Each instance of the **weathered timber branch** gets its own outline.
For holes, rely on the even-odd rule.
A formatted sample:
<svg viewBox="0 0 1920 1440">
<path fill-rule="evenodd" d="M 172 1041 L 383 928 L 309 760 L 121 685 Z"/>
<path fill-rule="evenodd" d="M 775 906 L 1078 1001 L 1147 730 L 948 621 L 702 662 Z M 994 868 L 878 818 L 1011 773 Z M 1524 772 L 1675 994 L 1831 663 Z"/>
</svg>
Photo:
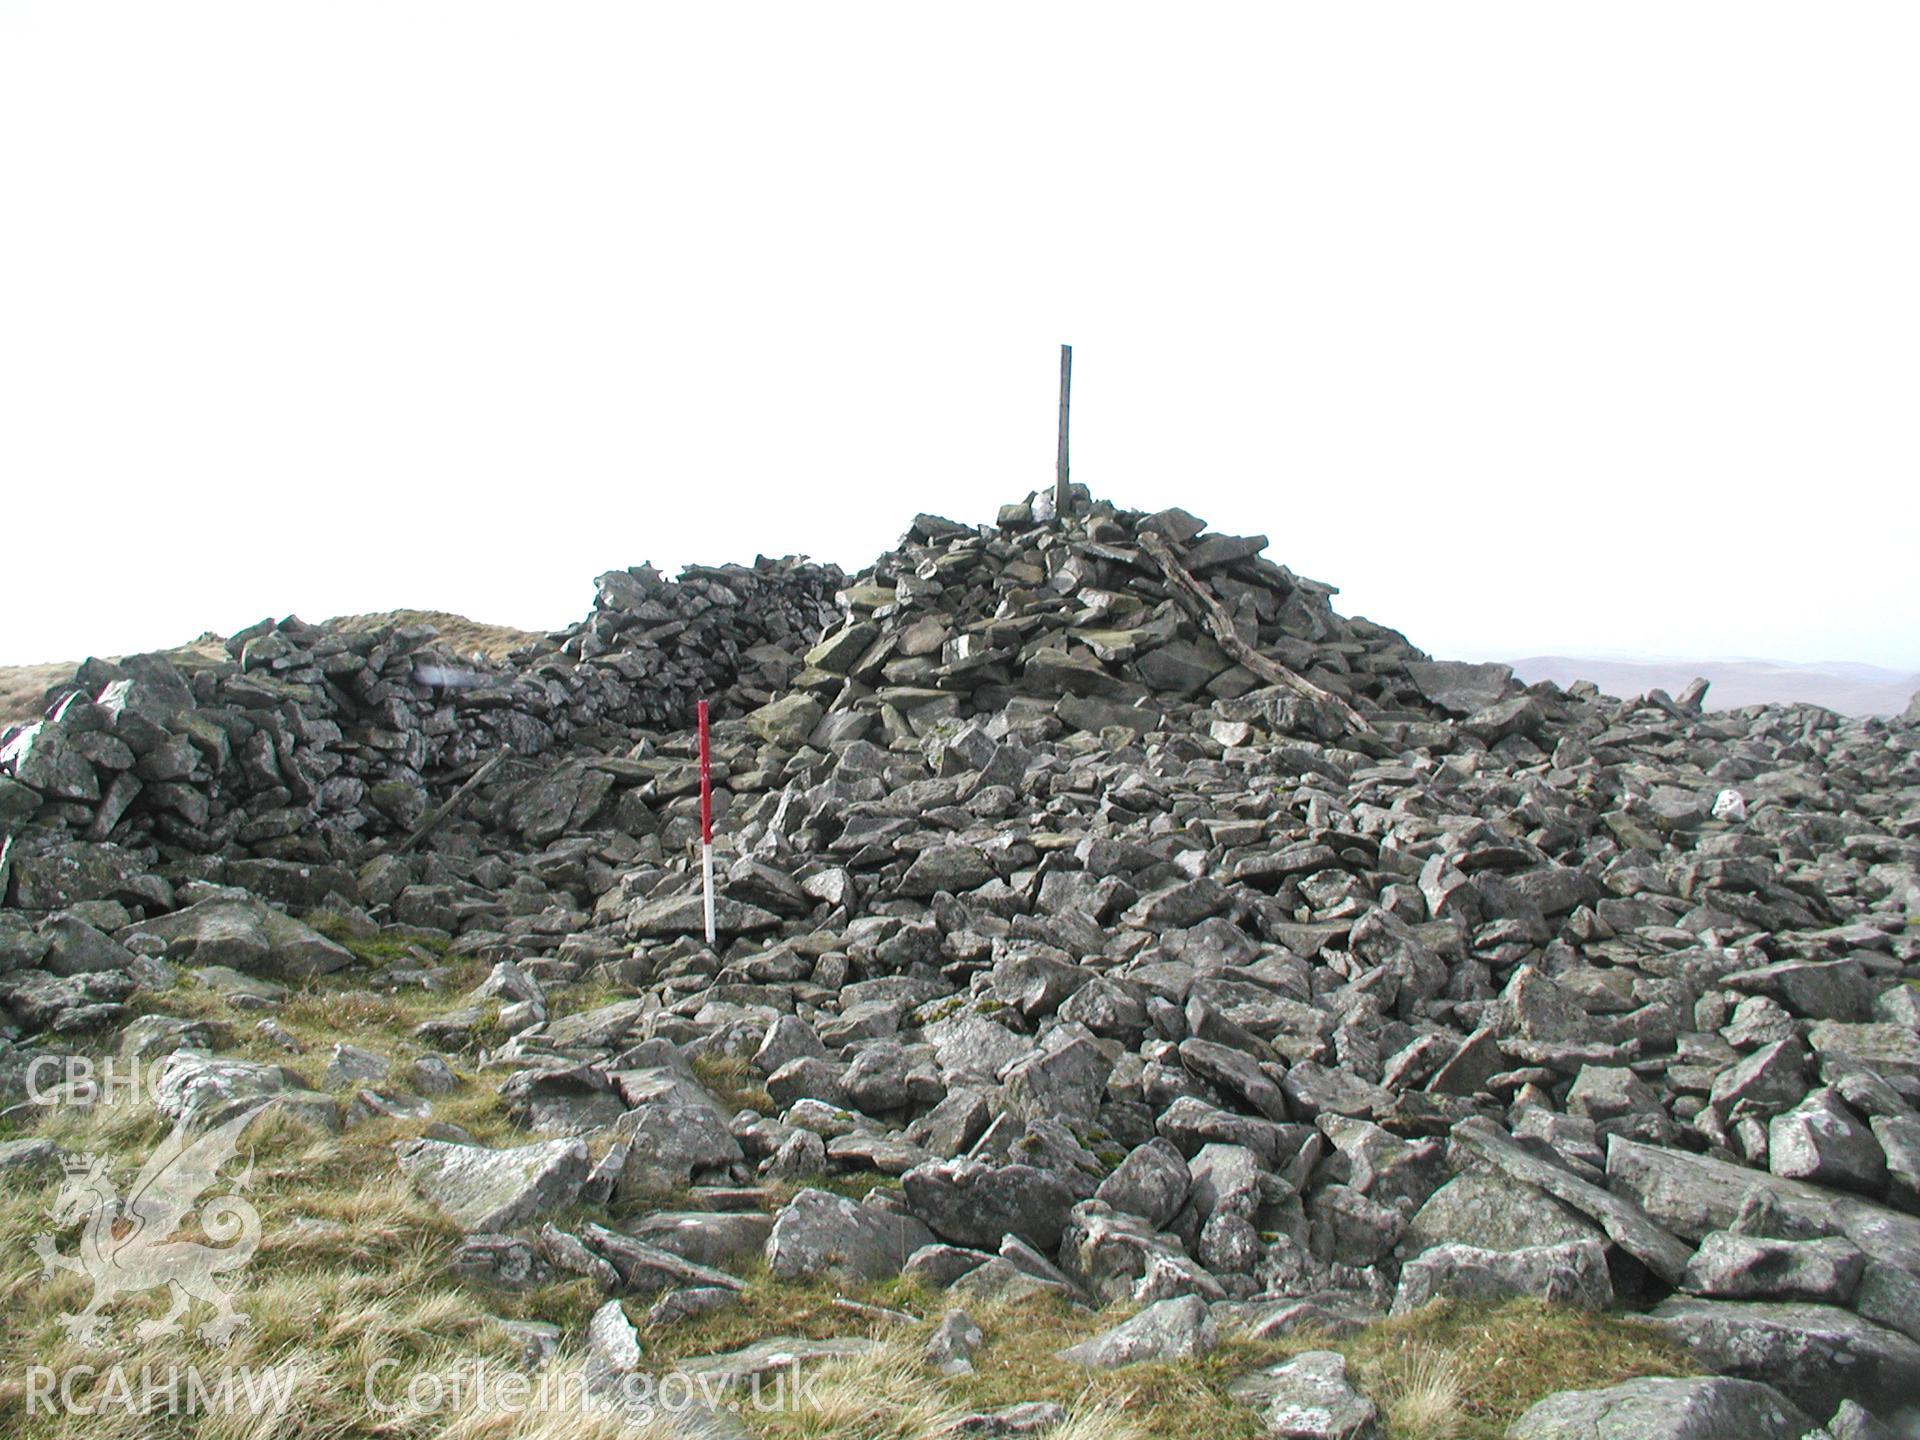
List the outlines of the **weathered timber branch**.
<svg viewBox="0 0 1920 1440">
<path fill-rule="evenodd" d="M 1282 686 L 1338 712 L 1352 731 L 1369 733 L 1372 728 L 1352 705 L 1269 657 L 1245 641 L 1234 628 L 1229 614 L 1217 597 L 1182 566 L 1163 536 L 1144 530 L 1136 537 L 1140 546 L 1165 575 L 1169 582 L 1196 602 L 1204 620 L 1221 646 L 1241 664 L 1268 683 Z"/>
<path fill-rule="evenodd" d="M 503 747 L 485 762 L 453 795 L 427 816 L 419 827 L 400 845 L 395 853 L 403 855 L 408 853 L 450 817 L 464 802 L 512 752 L 510 746 Z"/>
</svg>

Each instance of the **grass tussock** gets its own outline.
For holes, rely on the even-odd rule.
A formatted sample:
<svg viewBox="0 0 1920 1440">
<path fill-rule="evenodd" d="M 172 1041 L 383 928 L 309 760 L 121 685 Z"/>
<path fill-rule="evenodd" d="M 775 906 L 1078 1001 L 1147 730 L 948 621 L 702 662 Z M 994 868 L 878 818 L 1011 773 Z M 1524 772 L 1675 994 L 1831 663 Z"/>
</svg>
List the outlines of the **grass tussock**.
<svg viewBox="0 0 1920 1440">
<path fill-rule="evenodd" d="M 448 1413 L 397 1415 L 375 1405 L 370 1376 L 394 1394 L 471 1366 L 516 1366 L 522 1345 L 498 1321 L 539 1318 L 577 1336 L 600 1298 L 585 1281 L 553 1284 L 527 1294 L 476 1294 L 451 1279 L 447 1260 L 458 1234 L 399 1177 L 389 1149 L 398 1127 L 382 1124 L 331 1136 L 269 1108 L 248 1130 L 241 1155 L 223 1178 L 248 1169 L 246 1196 L 261 1215 L 261 1244 L 232 1291 L 248 1321 L 223 1348 L 209 1347 L 193 1330 L 209 1313 L 197 1303 L 177 1336 L 147 1336 L 138 1327 L 168 1310 L 165 1290 L 125 1294 L 112 1306 L 105 1348 L 83 1346 L 70 1337 L 62 1317 L 83 1310 L 94 1288 L 90 1276 L 64 1270 L 44 1277 L 31 1240 L 56 1228 L 48 1213 L 59 1181 L 56 1175 L 0 1190 L 0 1434 L 31 1440 L 143 1440 L 211 1436 L 219 1440 L 320 1440 L 367 1434 L 422 1440 L 453 1435 L 527 1437 L 588 1435 L 596 1440 L 625 1440 L 642 1432 L 631 1426 L 556 1414 Z M 40 1131 L 67 1149 L 112 1156 L 112 1177 L 122 1189 L 171 1127 L 144 1105 L 127 1103 L 55 1112 Z M 214 1387 L 244 1375 L 237 1403 L 182 1407 L 188 1375 L 199 1373 Z M 113 1373 L 143 1384 L 160 1376 L 163 1403 L 180 1413 L 142 1411 L 111 1389 Z M 78 1378 L 68 1384 L 71 1407 L 29 1394 L 33 1370 Z M 55 1237 L 60 1253 L 74 1254 L 73 1230 Z"/>
<path fill-rule="evenodd" d="M 228 993 L 197 982 L 190 974 L 169 989 L 138 992 L 130 1003 L 135 1014 L 224 1025 L 232 1038 L 221 1053 L 299 1067 L 303 1056 L 318 1057 L 322 1064 L 332 1045 L 342 1040 L 397 1054 L 419 1054 L 427 1050 L 412 1033 L 419 1024 L 461 1006 L 464 993 L 485 978 L 488 967 L 478 961 L 451 961 L 438 968 L 447 972 L 447 982 L 438 990 L 412 988 L 386 993 L 371 991 L 354 975 L 320 977 L 292 988 L 284 1000 L 266 1010 L 237 1005 Z M 292 1056 L 281 1044 L 258 1033 L 259 1022 L 269 1018 L 303 1048 Z"/>
<path fill-rule="evenodd" d="M 1468 1424 L 1459 1359 L 1454 1352 L 1415 1343 L 1404 1348 L 1398 1365 L 1385 1369 L 1373 1397 L 1384 1417 L 1390 1434 L 1399 1437 L 1417 1437 L 1421 1440 L 1455 1440 L 1464 1434 Z"/>
<path fill-rule="evenodd" d="M 693 1061 L 694 1072 L 704 1087 L 724 1106 L 732 1110 L 750 1109 L 763 1114 L 775 1113 L 779 1108 L 760 1082 L 758 1071 L 747 1056 L 701 1055 Z"/>
<path fill-rule="evenodd" d="M 1412 1415 L 1425 1411 L 1460 1416 L 1456 1428 L 1440 1434 L 1478 1440 L 1502 1436 L 1511 1421 L 1544 1396 L 1560 1390 L 1604 1387 L 1641 1375 L 1695 1375 L 1699 1366 L 1655 1329 L 1619 1318 L 1521 1299 L 1490 1308 L 1455 1304 L 1442 1299 L 1410 1315 L 1382 1322 L 1341 1345 L 1361 1383 L 1391 1417 L 1396 1396 Z M 1395 1439 L 1427 1440 L 1427 1431 L 1395 1431 Z M 1451 1389 L 1457 1396 L 1457 1410 L 1442 1403 Z"/>
<path fill-rule="evenodd" d="M 1046 1433 L 1049 1440 L 1155 1440 L 1153 1433 L 1144 1428 L 1139 1421 L 1122 1410 L 1108 1404 L 1089 1403 L 1070 1410 L 1062 1423 Z"/>
<path fill-rule="evenodd" d="M 806 1386 L 796 1388 L 797 1404 L 762 1417 L 761 1434 L 769 1440 L 919 1440 L 948 1433 L 963 1413 L 925 1369 L 914 1347 L 897 1344 L 880 1346 L 866 1355 L 833 1359 L 820 1366 Z"/>
</svg>

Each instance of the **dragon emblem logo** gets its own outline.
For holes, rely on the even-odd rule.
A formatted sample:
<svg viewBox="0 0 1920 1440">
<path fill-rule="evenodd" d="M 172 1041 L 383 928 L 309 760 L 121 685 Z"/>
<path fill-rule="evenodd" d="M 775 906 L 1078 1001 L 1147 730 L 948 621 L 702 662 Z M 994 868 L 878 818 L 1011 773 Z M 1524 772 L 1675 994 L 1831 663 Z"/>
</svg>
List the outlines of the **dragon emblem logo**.
<svg viewBox="0 0 1920 1440">
<path fill-rule="evenodd" d="M 144 1164 L 124 1200 L 108 1174 L 105 1159 L 87 1154 L 71 1156 L 50 1214 L 59 1229 L 82 1223 L 77 1253 L 60 1253 L 53 1234 L 41 1234 L 32 1243 L 49 1280 L 59 1271 L 78 1272 L 93 1281 L 93 1294 L 85 1310 L 61 1317 L 72 1340 L 90 1347 L 102 1344 L 108 1325 L 107 1309 L 121 1297 L 166 1287 L 172 1294 L 167 1315 L 135 1326 L 136 1339 L 148 1341 L 180 1334 L 192 1301 L 199 1300 L 216 1312 L 194 1332 L 208 1344 L 223 1347 L 250 1318 L 238 1310 L 217 1278 L 242 1269 L 251 1259 L 261 1238 L 258 1212 L 240 1193 L 251 1181 L 252 1163 L 231 1181 L 233 1191 L 198 1201 L 238 1150 L 241 1134 L 266 1105 L 250 1107 L 204 1134 L 194 1135 L 184 1118 Z M 173 1238 L 188 1219 L 195 1218 L 210 1244 Z"/>
</svg>

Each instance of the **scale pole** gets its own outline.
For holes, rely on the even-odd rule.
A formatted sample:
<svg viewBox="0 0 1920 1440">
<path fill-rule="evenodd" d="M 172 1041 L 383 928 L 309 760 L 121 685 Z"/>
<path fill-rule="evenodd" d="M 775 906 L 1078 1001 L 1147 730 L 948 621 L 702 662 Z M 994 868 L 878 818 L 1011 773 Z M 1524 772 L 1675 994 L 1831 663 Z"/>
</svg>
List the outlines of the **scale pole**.
<svg viewBox="0 0 1920 1440">
<path fill-rule="evenodd" d="M 702 871 L 705 937 L 708 947 L 713 947 L 716 941 L 710 739 L 708 701 L 700 700 L 697 707 L 700 783 L 700 805 L 702 852 Z"/>
</svg>

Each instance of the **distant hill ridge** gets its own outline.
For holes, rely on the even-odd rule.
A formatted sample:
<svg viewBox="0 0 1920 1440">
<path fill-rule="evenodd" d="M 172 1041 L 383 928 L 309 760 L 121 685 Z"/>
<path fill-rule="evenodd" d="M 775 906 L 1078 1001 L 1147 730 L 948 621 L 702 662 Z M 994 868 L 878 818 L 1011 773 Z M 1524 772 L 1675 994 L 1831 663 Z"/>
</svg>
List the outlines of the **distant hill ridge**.
<svg viewBox="0 0 1920 1440">
<path fill-rule="evenodd" d="M 1658 687 L 1674 694 L 1697 676 L 1708 679 L 1712 687 L 1705 701 L 1708 711 L 1771 703 L 1812 703 L 1847 715 L 1886 715 L 1903 713 L 1920 687 L 1920 675 L 1846 661 L 1803 663 L 1750 660 L 1625 661 L 1551 655 L 1527 657 L 1509 661 L 1518 676 L 1527 683 L 1549 680 L 1563 686 L 1587 679 L 1609 695 L 1631 699 Z"/>
</svg>

